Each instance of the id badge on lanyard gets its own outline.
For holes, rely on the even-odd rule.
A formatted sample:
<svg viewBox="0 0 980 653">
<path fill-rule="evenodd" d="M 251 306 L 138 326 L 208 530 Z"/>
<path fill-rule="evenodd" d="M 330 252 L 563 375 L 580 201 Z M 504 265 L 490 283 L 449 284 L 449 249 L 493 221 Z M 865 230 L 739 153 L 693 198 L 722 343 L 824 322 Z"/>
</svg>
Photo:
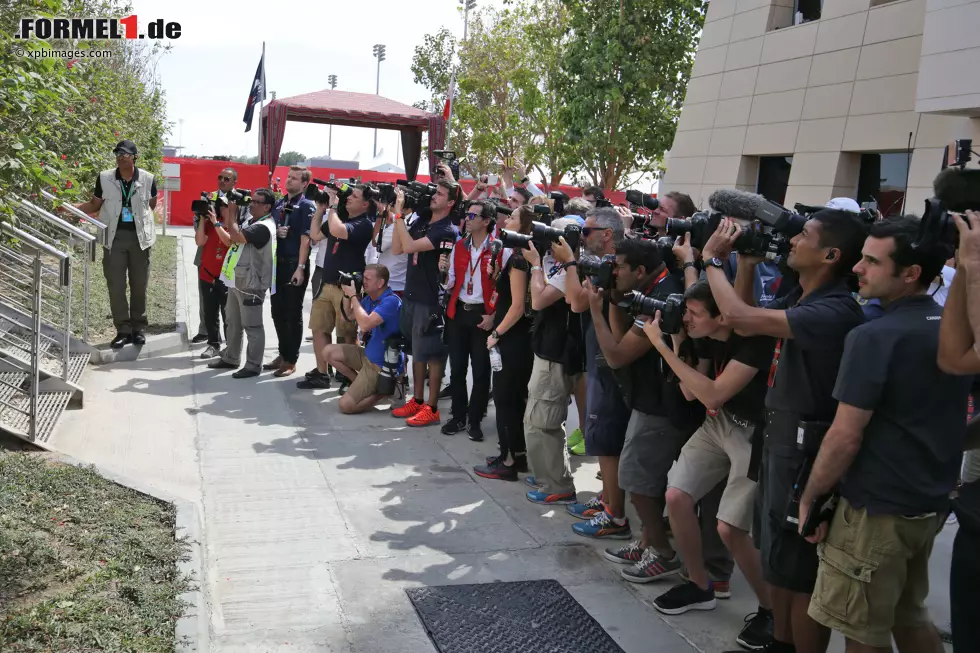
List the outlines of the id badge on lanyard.
<svg viewBox="0 0 980 653">
<path fill-rule="evenodd" d="M 132 182 L 130 185 L 128 191 L 124 188 L 124 186 L 120 181 L 120 189 L 123 199 L 124 206 L 123 206 L 121 214 L 121 221 L 124 223 L 133 223 L 134 221 L 132 210 L 130 206 L 126 206 L 129 202 L 132 191 Z"/>
</svg>

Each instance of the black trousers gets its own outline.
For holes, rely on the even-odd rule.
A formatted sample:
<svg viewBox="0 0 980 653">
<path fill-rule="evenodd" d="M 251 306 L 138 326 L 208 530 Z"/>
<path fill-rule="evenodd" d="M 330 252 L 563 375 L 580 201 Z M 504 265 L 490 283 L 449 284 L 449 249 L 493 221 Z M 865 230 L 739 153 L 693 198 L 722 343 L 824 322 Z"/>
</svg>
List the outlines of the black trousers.
<svg viewBox="0 0 980 653">
<path fill-rule="evenodd" d="M 221 324 L 227 325 L 225 314 L 225 307 L 227 296 L 227 287 L 219 280 L 209 282 L 199 279 L 199 291 L 204 312 L 204 329 L 208 337 L 208 344 L 216 346 L 220 345 L 222 341 L 221 332 Z"/>
<path fill-rule="evenodd" d="M 450 385 L 452 396 L 452 417 L 459 419 L 467 418 L 469 424 L 479 424 L 486 412 L 489 400 L 491 369 L 487 344 L 489 332 L 478 327 L 483 317 L 483 310 L 466 311 L 462 302 L 457 302 L 455 319 L 447 319 L 446 330 L 448 343 L 451 374 Z M 468 398 L 467 375 L 470 362 L 472 363 L 474 377 L 472 391 Z"/>
<path fill-rule="evenodd" d="M 304 334 L 303 321 L 303 304 L 309 279 L 309 264 L 305 267 L 304 282 L 298 286 L 291 285 L 290 281 L 298 265 L 298 258 L 278 258 L 277 264 L 276 294 L 272 295 L 270 304 L 271 312 L 278 338 L 279 354 L 283 362 L 295 365 L 297 361 Z"/>
<path fill-rule="evenodd" d="M 950 601 L 953 648 L 954 653 L 973 653 L 980 650 L 980 623 L 977 619 L 976 610 L 980 600 L 980 533 L 964 527 L 962 522 L 954 539 L 950 578 Z"/>
<path fill-rule="evenodd" d="M 523 319 L 517 325 L 505 334 L 498 344 L 502 362 L 502 370 L 493 372 L 493 388 L 497 431 L 501 454 L 505 458 L 509 455 L 524 455 L 526 451 L 524 424 L 524 417 L 533 362 L 529 324 L 529 320 Z"/>
</svg>

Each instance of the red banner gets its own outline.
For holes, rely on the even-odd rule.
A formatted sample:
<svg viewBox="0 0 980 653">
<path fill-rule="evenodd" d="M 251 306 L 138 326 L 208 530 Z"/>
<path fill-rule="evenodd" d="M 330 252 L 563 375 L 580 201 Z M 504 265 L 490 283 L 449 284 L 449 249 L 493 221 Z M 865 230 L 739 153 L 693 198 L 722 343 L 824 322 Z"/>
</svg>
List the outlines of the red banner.
<svg viewBox="0 0 980 653">
<path fill-rule="evenodd" d="M 278 176 L 280 189 L 285 192 L 284 188 L 289 166 L 278 166 L 270 181 L 267 170 L 264 166 L 206 159 L 173 158 L 165 156 L 164 163 L 180 164 L 180 190 L 169 192 L 171 207 L 169 224 L 179 226 L 192 226 L 193 214 L 190 208 L 192 200 L 200 199 L 201 192 L 210 192 L 217 189 L 217 177 L 221 170 L 230 167 L 238 172 L 237 186 L 253 190 L 264 187 L 271 188 Z M 392 183 L 405 178 L 403 174 L 344 169 L 318 168 L 310 168 L 314 177 L 326 180 L 333 174 L 335 178 L 345 180 L 351 177 L 360 177 L 363 181 Z M 625 202 L 625 193 L 617 191 L 605 191 L 606 197 L 615 204 Z M 582 188 L 562 185 L 558 188 L 570 197 L 581 196 Z M 475 181 L 464 179 L 461 184 L 467 194 L 473 187 Z M 161 200 L 164 196 L 162 179 L 157 183 Z M 429 181 L 428 176 L 419 175 L 418 180 L 425 183 Z"/>
</svg>

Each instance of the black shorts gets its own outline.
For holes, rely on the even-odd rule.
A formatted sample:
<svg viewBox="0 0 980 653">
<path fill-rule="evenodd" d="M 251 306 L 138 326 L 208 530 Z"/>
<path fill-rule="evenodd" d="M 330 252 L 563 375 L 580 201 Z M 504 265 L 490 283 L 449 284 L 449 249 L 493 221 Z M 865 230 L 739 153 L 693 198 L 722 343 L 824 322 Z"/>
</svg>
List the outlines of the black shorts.
<svg viewBox="0 0 980 653">
<path fill-rule="evenodd" d="M 441 314 L 441 307 L 431 306 L 405 300 L 402 305 L 399 317 L 401 334 L 409 340 L 413 360 L 419 362 L 426 362 L 432 360 L 445 360 L 448 350 L 443 340 L 442 331 L 436 329 L 431 318 Z"/>
<path fill-rule="evenodd" d="M 611 372 L 607 369 L 587 377 L 586 419 L 583 428 L 587 456 L 620 456 L 623 449 L 631 411 L 626 405 L 621 392 Z"/>
<path fill-rule="evenodd" d="M 759 487 L 754 534 L 760 553 L 765 580 L 775 587 L 800 593 L 811 594 L 815 586 L 818 566 L 817 547 L 800 536 L 795 526 L 786 523 L 786 511 L 800 469 L 804 461 L 803 453 L 797 449 L 796 440 L 799 417 L 779 411 L 768 411 L 762 462 L 759 472 Z"/>
</svg>

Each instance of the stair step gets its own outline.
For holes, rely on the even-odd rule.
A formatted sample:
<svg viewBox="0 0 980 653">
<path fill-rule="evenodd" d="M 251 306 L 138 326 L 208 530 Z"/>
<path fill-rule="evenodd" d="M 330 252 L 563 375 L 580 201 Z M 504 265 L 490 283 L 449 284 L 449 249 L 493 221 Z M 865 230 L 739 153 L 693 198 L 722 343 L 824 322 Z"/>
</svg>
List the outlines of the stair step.
<svg viewBox="0 0 980 653">
<path fill-rule="evenodd" d="M 35 444 L 47 444 L 61 415 L 64 411 L 72 397 L 73 392 L 53 392 L 40 394 L 38 398 L 38 412 Z M 16 436 L 29 439 L 30 427 L 30 421 L 28 415 L 4 406 L 0 406 L 0 428 L 11 431 Z M 15 394 L 7 403 L 25 411 L 29 411 L 29 396 L 25 394 Z"/>
<path fill-rule="evenodd" d="M 0 359 L 5 359 L 25 372 L 30 370 L 31 353 L 23 341 L 29 341 L 30 335 L 21 328 L 4 323 L 0 328 Z M 49 339 L 41 338 L 39 349 L 41 355 L 39 359 L 40 370 L 42 378 L 51 377 L 61 377 L 63 372 L 62 351 L 61 347 L 53 344 Z M 90 359 L 90 352 L 69 355 L 69 370 L 68 381 L 73 383 L 79 379 Z"/>
</svg>

